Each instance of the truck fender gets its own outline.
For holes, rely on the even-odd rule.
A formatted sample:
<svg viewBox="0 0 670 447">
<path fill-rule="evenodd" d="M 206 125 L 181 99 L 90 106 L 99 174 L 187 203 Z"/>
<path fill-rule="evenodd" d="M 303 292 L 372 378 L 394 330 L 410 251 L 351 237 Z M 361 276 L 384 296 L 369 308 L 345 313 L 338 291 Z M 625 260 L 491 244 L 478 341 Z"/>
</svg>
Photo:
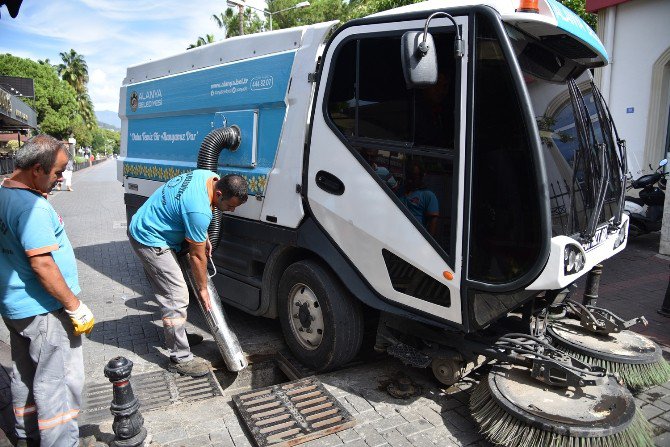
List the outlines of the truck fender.
<svg viewBox="0 0 670 447">
<path fill-rule="evenodd" d="M 396 305 L 392 305 L 382 300 L 362 278 L 360 274 L 345 257 L 312 218 L 307 218 L 298 229 L 297 246 L 308 249 L 315 257 L 321 259 L 335 274 L 354 297 L 364 304 L 375 309 L 421 321 L 429 321 L 415 314 L 409 312 Z"/>
<path fill-rule="evenodd" d="M 305 249 L 286 245 L 278 245 L 271 252 L 266 262 L 262 277 L 260 315 L 265 317 L 274 319 L 278 318 L 277 307 L 277 292 L 281 278 L 285 270 L 293 263 L 306 258 L 316 257 L 316 255 Z"/>
</svg>

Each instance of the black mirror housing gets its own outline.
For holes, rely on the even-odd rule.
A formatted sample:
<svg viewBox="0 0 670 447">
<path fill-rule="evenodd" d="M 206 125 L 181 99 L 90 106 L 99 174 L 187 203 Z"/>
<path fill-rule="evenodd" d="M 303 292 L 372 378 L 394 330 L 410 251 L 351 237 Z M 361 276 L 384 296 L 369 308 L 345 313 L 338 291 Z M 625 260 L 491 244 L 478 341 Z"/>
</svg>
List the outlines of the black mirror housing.
<svg viewBox="0 0 670 447">
<path fill-rule="evenodd" d="M 426 33 L 425 45 L 423 45 L 424 33 L 419 31 L 410 31 L 403 34 L 401 41 L 401 59 L 404 77 L 408 89 L 415 88 L 423 88 L 428 87 L 437 83 L 438 75 L 438 67 L 435 47 L 433 38 L 431 34 Z"/>
</svg>

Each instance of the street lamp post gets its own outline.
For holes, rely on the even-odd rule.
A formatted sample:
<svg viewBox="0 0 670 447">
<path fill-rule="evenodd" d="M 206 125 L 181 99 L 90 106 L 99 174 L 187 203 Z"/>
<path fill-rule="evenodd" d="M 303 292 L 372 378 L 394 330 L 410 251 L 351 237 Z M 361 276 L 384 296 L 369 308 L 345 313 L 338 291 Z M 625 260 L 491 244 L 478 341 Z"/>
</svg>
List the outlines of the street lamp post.
<svg viewBox="0 0 670 447">
<path fill-rule="evenodd" d="M 263 13 L 269 15 L 270 31 L 274 30 L 273 29 L 273 15 L 279 13 L 284 12 L 295 9 L 305 8 L 310 6 L 310 1 L 303 1 L 291 7 L 285 8 L 277 11 L 271 12 L 268 10 L 258 8 L 245 4 L 243 0 L 228 0 L 227 2 L 228 6 L 232 6 L 231 5 L 239 7 L 241 12 L 243 7 L 247 7 Z M 242 34 L 242 31 L 239 32 Z"/>
</svg>

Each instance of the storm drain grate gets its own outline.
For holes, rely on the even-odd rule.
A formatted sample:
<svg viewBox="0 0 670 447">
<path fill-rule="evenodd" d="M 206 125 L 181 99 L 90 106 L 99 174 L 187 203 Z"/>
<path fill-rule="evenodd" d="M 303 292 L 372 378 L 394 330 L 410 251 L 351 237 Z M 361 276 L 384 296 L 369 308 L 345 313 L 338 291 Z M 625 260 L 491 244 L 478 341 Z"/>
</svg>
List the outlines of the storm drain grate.
<svg viewBox="0 0 670 447">
<path fill-rule="evenodd" d="M 140 411 L 144 412 L 178 403 L 192 402 L 222 395 L 221 390 L 211 372 L 205 376 L 197 378 L 174 375 L 165 371 L 158 371 L 131 376 L 130 381 L 135 395 L 140 401 Z M 97 423 L 111 418 L 110 405 L 112 398 L 112 386 L 110 382 L 98 384 L 87 384 L 83 394 L 83 408 L 78 419 L 81 425 L 88 423 Z"/>
<path fill-rule="evenodd" d="M 305 379 L 246 392 L 233 396 L 233 400 L 245 423 L 257 444 L 262 447 L 269 446 L 277 447 L 297 445 L 354 426 L 355 420 L 324 387 L 315 377 Z"/>
</svg>

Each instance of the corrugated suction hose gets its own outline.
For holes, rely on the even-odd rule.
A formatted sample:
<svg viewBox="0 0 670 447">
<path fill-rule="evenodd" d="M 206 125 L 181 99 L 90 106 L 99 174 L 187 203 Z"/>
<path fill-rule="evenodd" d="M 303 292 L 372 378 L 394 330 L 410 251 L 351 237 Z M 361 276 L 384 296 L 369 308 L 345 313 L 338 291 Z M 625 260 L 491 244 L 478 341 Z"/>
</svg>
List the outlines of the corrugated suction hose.
<svg viewBox="0 0 670 447">
<path fill-rule="evenodd" d="M 197 168 L 210 170 L 216 173 L 218 166 L 218 159 L 220 154 L 223 149 L 227 149 L 233 151 L 237 149 L 241 141 L 241 130 L 237 125 L 219 128 L 212 130 L 204 139 L 201 145 L 197 160 Z M 217 248 L 220 238 L 222 215 L 221 210 L 215 209 L 211 223 L 208 229 L 209 238 L 213 249 Z"/>
</svg>

